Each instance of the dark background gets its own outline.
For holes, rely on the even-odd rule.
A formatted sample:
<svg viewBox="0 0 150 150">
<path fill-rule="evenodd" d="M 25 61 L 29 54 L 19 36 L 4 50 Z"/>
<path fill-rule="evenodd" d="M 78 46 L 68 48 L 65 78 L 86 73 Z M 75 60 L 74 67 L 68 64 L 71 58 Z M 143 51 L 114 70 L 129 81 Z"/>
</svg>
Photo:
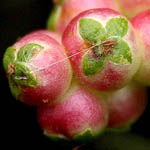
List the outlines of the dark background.
<svg viewBox="0 0 150 150">
<path fill-rule="evenodd" d="M 20 37 L 33 30 L 45 28 L 47 18 L 53 6 L 51 0 L 0 0 L 0 75 L 1 95 L 0 99 L 1 103 L 0 105 L 1 115 L 0 121 L 2 126 L 1 129 L 2 144 L 3 142 L 6 150 L 7 145 L 12 148 L 22 149 L 23 148 L 29 148 L 34 147 L 34 149 L 39 148 L 43 150 L 48 148 L 52 150 L 55 149 L 72 149 L 65 146 L 60 145 L 51 141 L 43 135 L 41 130 L 37 122 L 36 115 L 36 108 L 25 105 L 15 100 L 10 93 L 7 81 L 2 65 L 2 58 L 6 48 L 14 43 L 18 37 Z M 93 143 L 89 143 L 85 146 L 82 146 L 81 149 L 90 149 L 121 150 L 128 149 L 136 150 L 140 150 L 144 148 L 144 150 L 150 149 L 150 105 L 148 102 L 147 108 L 142 117 L 134 124 L 130 133 L 120 134 L 108 133 L 103 135 L 100 139 Z"/>
</svg>

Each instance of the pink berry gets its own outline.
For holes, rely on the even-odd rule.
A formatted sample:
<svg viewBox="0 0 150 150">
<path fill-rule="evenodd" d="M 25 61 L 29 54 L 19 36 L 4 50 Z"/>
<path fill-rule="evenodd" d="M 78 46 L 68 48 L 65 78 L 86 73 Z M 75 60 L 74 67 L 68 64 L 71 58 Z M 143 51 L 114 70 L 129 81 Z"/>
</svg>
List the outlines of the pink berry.
<svg viewBox="0 0 150 150">
<path fill-rule="evenodd" d="M 140 52 L 137 46 L 135 33 L 133 28 L 131 24 L 125 17 L 121 15 L 117 12 L 110 9 L 104 9 L 92 9 L 84 12 L 80 14 L 71 21 L 64 32 L 63 36 L 62 41 L 69 56 L 75 73 L 80 81 L 92 88 L 103 91 L 116 89 L 122 87 L 128 83 L 136 72 L 139 66 L 141 60 L 140 56 Z"/>
<path fill-rule="evenodd" d="M 5 53 L 3 61 L 4 67 L 8 77 L 9 81 L 10 88 L 13 95 L 18 99 L 29 105 L 40 105 L 44 103 L 52 103 L 58 100 L 66 91 L 69 88 L 72 76 L 72 70 L 70 64 L 68 60 L 63 61 L 60 63 L 55 63 L 67 57 L 62 46 L 55 40 L 49 36 L 45 34 L 41 33 L 37 31 L 32 34 L 27 35 L 18 41 L 12 46 L 7 49 Z"/>
<path fill-rule="evenodd" d="M 93 138 L 102 132 L 106 126 L 108 118 L 108 110 L 106 105 L 102 100 L 100 97 L 94 95 L 92 92 L 78 84 L 73 84 L 72 86 L 66 95 L 62 98 L 60 102 L 52 106 L 43 105 L 43 106 L 38 108 L 38 120 L 41 127 L 44 131 L 44 134 L 51 138 L 52 139 L 62 139 L 75 140 L 79 140 L 86 141 L 87 139 L 91 139 Z"/>
<path fill-rule="evenodd" d="M 142 40 L 139 43 L 142 53 L 142 62 L 138 71 L 136 75 L 135 74 L 135 79 L 141 83 L 147 86 L 150 86 L 150 10 L 143 12 L 139 14 L 131 20 L 132 23 L 134 27 L 139 35 L 139 40 Z"/>
<path fill-rule="evenodd" d="M 137 14 L 149 9 L 150 11 L 150 0 L 116 0 L 116 1 L 118 4 L 120 8 L 120 11 L 121 13 L 129 18 L 131 18 L 137 15 Z"/>
<path fill-rule="evenodd" d="M 48 29 L 57 31 L 58 32 L 62 34 L 68 24 L 71 20 L 74 17 L 83 11 L 90 9 L 97 8 L 110 8 L 119 11 L 117 4 L 115 1 L 115 0 L 82 0 L 54 0 L 55 6 L 48 20 Z"/>
<path fill-rule="evenodd" d="M 61 43 L 61 37 L 58 33 L 51 31 L 43 29 L 39 30 L 37 30 L 33 31 L 22 38 L 19 40 L 24 40 L 29 38 L 29 36 L 33 37 L 31 36 L 36 35 L 42 34 L 46 35 L 56 40 L 57 40 L 57 42 Z"/>
<path fill-rule="evenodd" d="M 108 127 L 111 128 L 120 128 L 128 126 L 135 122 L 141 116 L 145 109 L 147 102 L 147 97 L 146 88 L 142 87 L 140 85 L 133 83 L 131 83 L 125 87 L 121 89 L 111 93 L 110 95 L 110 92 L 108 96 L 109 110 L 109 116 Z"/>
</svg>

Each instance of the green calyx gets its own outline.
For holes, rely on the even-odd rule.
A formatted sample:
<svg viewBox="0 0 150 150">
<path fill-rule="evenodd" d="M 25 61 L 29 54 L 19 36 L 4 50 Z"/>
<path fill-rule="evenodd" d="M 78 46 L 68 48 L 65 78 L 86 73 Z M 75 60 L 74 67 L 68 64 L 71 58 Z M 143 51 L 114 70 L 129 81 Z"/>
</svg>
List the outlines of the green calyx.
<svg viewBox="0 0 150 150">
<path fill-rule="evenodd" d="M 6 51 L 4 55 L 3 62 L 3 64 L 4 68 L 8 75 L 9 81 L 10 89 L 14 97 L 18 99 L 19 96 L 21 92 L 21 86 L 28 86 L 33 87 L 37 85 L 38 84 L 35 76 L 31 69 L 28 65 L 27 63 L 30 62 L 31 59 L 36 56 L 43 47 L 37 44 L 31 43 L 26 45 L 19 49 L 18 53 L 17 53 L 14 47 L 9 47 Z"/>
<path fill-rule="evenodd" d="M 51 139 L 51 140 L 56 141 L 69 141 L 69 139 L 67 137 L 60 134 L 56 134 L 50 133 L 45 130 L 44 133 L 44 135 Z"/>
<path fill-rule="evenodd" d="M 117 43 L 113 50 L 113 55 L 111 55 L 109 56 L 109 60 L 115 63 L 122 64 L 131 64 L 132 62 L 132 55 L 130 49 L 128 45 L 125 41 L 120 38 L 113 38 L 111 39 L 117 42 Z"/>
<path fill-rule="evenodd" d="M 113 18 L 108 21 L 105 28 L 106 28 L 106 29 L 108 36 L 115 36 L 124 37 L 126 34 L 128 30 L 128 21 L 126 19 L 119 17 L 121 18 Z"/>
<path fill-rule="evenodd" d="M 101 135 L 104 131 L 98 132 L 100 133 L 95 134 L 91 128 L 86 128 L 85 130 L 71 137 L 63 136 L 65 135 L 61 134 L 57 133 L 58 134 L 51 133 L 45 130 L 44 131 L 44 135 L 51 139 L 52 140 L 58 142 L 56 141 L 63 142 L 70 142 L 81 143 L 88 142 L 94 140 Z"/>
<path fill-rule="evenodd" d="M 18 86 L 18 84 L 14 82 L 14 80 L 12 76 L 10 76 L 9 79 L 10 90 L 12 94 L 14 97 L 14 98 L 18 99 L 21 92 L 21 88 L 19 84 Z"/>
<path fill-rule="evenodd" d="M 102 39 L 103 41 L 106 37 L 105 30 L 103 27 L 98 21 L 88 18 L 89 19 L 80 19 L 79 26 L 79 32 L 81 36 L 83 39 L 88 41 L 94 44 L 95 43 L 101 42 Z"/>
<path fill-rule="evenodd" d="M 79 32 L 81 36 L 86 42 L 90 43 L 91 47 L 90 52 L 89 49 L 83 57 L 82 64 L 83 71 L 86 76 L 91 75 L 93 75 L 101 70 L 105 64 L 105 60 L 107 59 L 111 62 L 118 64 L 131 64 L 132 62 L 132 54 L 127 42 L 122 39 L 127 33 L 128 29 L 128 21 L 124 18 L 121 17 L 117 18 L 113 18 L 109 19 L 104 28 L 100 22 L 96 20 L 89 18 L 84 18 L 80 19 L 79 24 Z"/>
<path fill-rule="evenodd" d="M 43 47 L 38 44 L 37 44 L 32 43 L 28 44 L 22 47 L 19 51 L 17 55 L 17 61 L 22 62 L 29 62 L 31 59 L 32 58 L 38 54 L 39 52 Z"/>
<path fill-rule="evenodd" d="M 15 48 L 14 47 L 11 47 L 7 48 L 7 49 L 4 55 L 3 60 L 3 65 L 6 72 L 8 72 L 8 68 L 10 63 L 12 63 L 15 59 Z"/>
<path fill-rule="evenodd" d="M 94 136 L 93 132 L 91 128 L 87 128 L 87 129 L 80 133 L 75 136 L 74 136 L 73 140 L 80 142 L 87 141 L 89 141 L 93 139 L 94 137 Z"/>
<path fill-rule="evenodd" d="M 96 59 L 91 57 L 90 59 L 88 52 L 84 57 L 84 58 L 82 63 L 84 72 L 86 75 L 90 75 L 94 74 L 99 71 L 99 68 L 103 67 L 105 59 L 105 56 L 102 56 L 100 60 L 98 56 L 97 58 L 99 59 Z"/>
<path fill-rule="evenodd" d="M 20 85 L 30 86 L 30 87 L 38 85 L 37 84 L 37 82 L 34 75 L 32 71 L 26 64 L 19 62 L 18 62 L 14 64 L 15 66 L 15 70 L 14 74 L 12 74 L 14 82 Z"/>
</svg>

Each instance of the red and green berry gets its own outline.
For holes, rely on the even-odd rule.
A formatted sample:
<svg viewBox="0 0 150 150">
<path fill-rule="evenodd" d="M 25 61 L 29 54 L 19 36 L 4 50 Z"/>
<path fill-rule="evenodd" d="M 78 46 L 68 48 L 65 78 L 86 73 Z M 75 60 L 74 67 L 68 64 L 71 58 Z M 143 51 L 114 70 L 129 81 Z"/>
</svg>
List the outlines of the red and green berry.
<svg viewBox="0 0 150 150">
<path fill-rule="evenodd" d="M 58 99 L 66 92 L 70 85 L 72 76 L 72 70 L 70 64 L 68 60 L 61 62 L 63 63 L 54 64 L 59 60 L 66 58 L 65 52 L 61 45 L 55 40 L 49 36 L 45 34 L 41 33 L 35 33 L 31 34 L 24 37 L 17 42 L 11 47 L 6 50 L 3 61 L 4 67 L 7 74 L 11 91 L 15 98 L 20 100 L 27 104 L 34 105 L 40 105 L 44 103 L 50 103 Z"/>
<path fill-rule="evenodd" d="M 136 36 L 135 35 L 134 30 L 131 24 L 127 19 L 116 12 L 110 9 L 92 9 L 94 10 L 89 10 L 82 13 L 73 19 L 66 29 L 63 35 L 63 43 L 69 56 L 75 55 L 76 53 L 80 53 L 80 54 L 70 58 L 74 71 L 78 78 L 82 82 L 88 85 L 92 88 L 105 91 L 108 90 L 112 90 L 123 87 L 125 85 L 131 80 L 133 76 L 136 72 L 139 66 L 140 62 L 140 52 L 137 46 Z"/>
</svg>

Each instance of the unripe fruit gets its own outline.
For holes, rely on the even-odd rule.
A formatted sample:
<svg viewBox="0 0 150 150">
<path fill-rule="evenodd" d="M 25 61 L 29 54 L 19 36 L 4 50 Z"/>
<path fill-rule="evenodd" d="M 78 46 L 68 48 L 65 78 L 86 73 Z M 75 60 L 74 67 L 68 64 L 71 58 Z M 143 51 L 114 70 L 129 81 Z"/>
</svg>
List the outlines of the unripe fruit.
<svg viewBox="0 0 150 150">
<path fill-rule="evenodd" d="M 120 8 L 120 11 L 121 13 L 129 18 L 131 18 L 137 15 L 137 14 L 149 9 L 150 11 L 150 0 L 116 0 L 116 4 L 117 2 Z"/>
<path fill-rule="evenodd" d="M 38 120 L 41 127 L 44 131 L 44 134 L 51 138 L 52 139 L 65 139 L 70 140 L 85 141 L 91 139 L 103 132 L 103 131 L 107 124 L 108 116 L 108 110 L 106 105 L 102 100 L 100 97 L 95 96 L 92 92 L 78 84 L 73 84 L 72 86 L 66 95 L 62 98 L 61 102 L 58 103 L 52 106 L 48 106 L 44 105 L 43 106 L 38 108 Z"/>
<path fill-rule="evenodd" d="M 82 0 L 54 0 L 55 6 L 52 12 L 49 17 L 47 26 L 48 28 L 48 29 L 56 31 L 60 33 L 64 33 L 63 32 L 68 24 L 71 20 L 74 17 L 83 11 L 90 9 L 97 8 L 110 8 L 118 11 L 119 10 L 116 2 L 115 1 L 115 0 Z"/>
<path fill-rule="evenodd" d="M 69 88 L 72 76 L 72 70 L 70 64 L 68 60 L 66 60 L 60 63 L 55 63 L 67 57 L 66 56 L 65 52 L 61 45 L 55 40 L 49 36 L 45 34 L 39 33 L 35 33 L 27 35 L 18 41 L 12 46 L 7 49 L 4 55 L 3 62 L 5 70 L 7 74 L 11 91 L 15 98 L 20 100 L 27 104 L 32 105 L 40 105 L 44 103 L 52 103 L 58 100 L 66 91 Z"/>
<path fill-rule="evenodd" d="M 147 102 L 147 97 L 146 88 L 142 87 L 139 85 L 135 83 L 130 83 L 130 84 L 123 88 L 112 93 L 108 95 L 109 113 L 108 129 L 109 128 L 121 128 L 129 126 L 139 119 L 140 115 L 141 116 L 145 109 Z"/>
<path fill-rule="evenodd" d="M 108 9 L 93 9 L 83 12 L 73 19 L 67 27 L 63 35 L 62 41 L 70 58 L 74 71 L 80 81 L 84 83 L 90 87 L 101 91 L 112 90 L 123 87 L 125 85 L 131 80 L 133 76 L 136 72 L 139 66 L 140 62 L 140 52 L 137 47 L 136 39 L 133 27 L 130 23 L 126 18 L 115 11 Z"/>
<path fill-rule="evenodd" d="M 150 86 L 150 10 L 148 11 L 146 11 L 139 14 L 131 20 L 131 21 L 139 36 L 140 42 L 142 54 L 141 57 L 142 55 L 142 61 L 139 69 L 136 75 L 135 74 L 135 79 L 141 83 L 147 86 Z"/>
</svg>

